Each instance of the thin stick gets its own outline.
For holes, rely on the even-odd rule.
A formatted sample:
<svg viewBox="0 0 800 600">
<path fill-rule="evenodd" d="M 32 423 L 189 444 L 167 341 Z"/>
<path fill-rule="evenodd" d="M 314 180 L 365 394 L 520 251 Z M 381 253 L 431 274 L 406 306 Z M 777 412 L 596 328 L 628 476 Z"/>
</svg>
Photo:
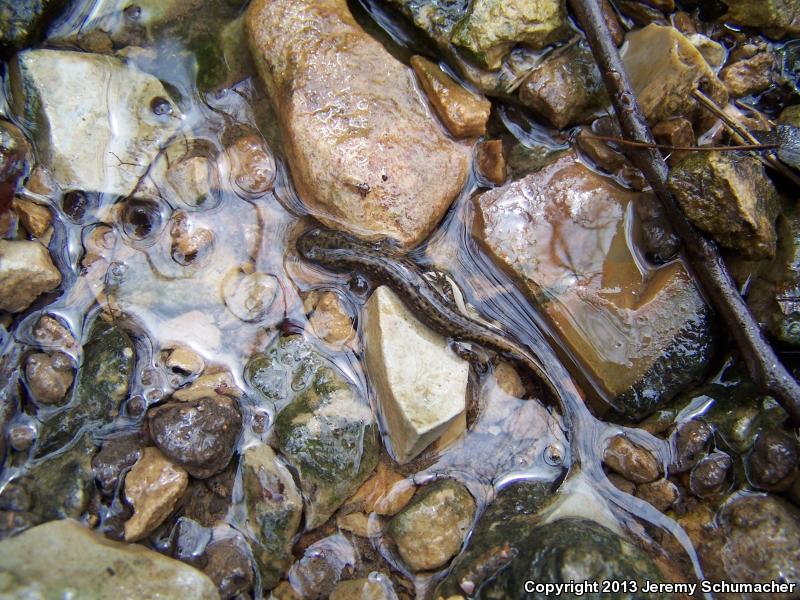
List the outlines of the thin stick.
<svg viewBox="0 0 800 600">
<path fill-rule="evenodd" d="M 655 148 L 626 147 L 626 156 L 641 170 L 663 206 L 672 227 L 683 241 L 690 268 L 732 336 L 753 381 L 761 390 L 773 396 L 787 412 L 795 425 L 800 425 L 800 386 L 783 366 L 772 348 L 767 342 L 734 283 L 715 244 L 704 237 L 688 220 L 667 188 L 668 168 L 664 159 Z M 639 143 L 655 145 L 655 141 L 633 91 L 616 47 L 612 40 L 601 9 L 597 0 L 570 0 L 579 24 L 585 33 L 611 99 L 624 137 Z"/>
<path fill-rule="evenodd" d="M 610 136 L 600 136 L 583 133 L 582 137 L 598 140 L 612 142 L 633 147 L 646 148 L 654 148 L 675 151 L 700 152 L 721 152 L 744 151 L 762 151 L 775 149 L 780 146 L 777 144 L 753 144 L 729 146 L 677 146 L 661 144 L 649 144 L 642 142 L 637 142 L 621 138 Z"/>
<path fill-rule="evenodd" d="M 744 127 L 714 104 L 714 102 L 698 89 L 694 89 L 692 93 L 693 97 L 700 102 L 702 106 L 711 112 L 721 120 L 731 131 L 735 137 L 739 140 L 753 144 L 758 144 L 758 140 Z M 800 178 L 792 170 L 787 167 L 776 157 L 772 155 L 767 155 L 766 157 L 762 157 L 762 161 L 766 161 L 768 165 L 789 179 L 796 185 L 800 186 Z"/>
</svg>

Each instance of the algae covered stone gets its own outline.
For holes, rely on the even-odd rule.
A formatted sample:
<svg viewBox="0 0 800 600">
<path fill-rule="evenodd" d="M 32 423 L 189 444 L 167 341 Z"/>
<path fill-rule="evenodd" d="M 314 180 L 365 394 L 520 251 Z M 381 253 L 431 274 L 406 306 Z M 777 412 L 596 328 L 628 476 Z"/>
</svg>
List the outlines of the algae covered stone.
<svg viewBox="0 0 800 600">
<path fill-rule="evenodd" d="M 516 44 L 520 43 L 538 49 L 561 39 L 565 36 L 567 29 L 567 19 L 566 6 L 564 0 L 474 0 L 464 18 L 454 28 L 451 37 L 453 44 L 467 51 L 480 64 L 491 69 L 499 68 L 503 59 Z"/>
<path fill-rule="evenodd" d="M 291 551 L 293 539 L 300 525 L 303 507 L 302 500 L 289 471 L 277 458 L 273 450 L 268 445 L 260 444 L 244 450 L 241 464 L 245 507 L 247 511 L 247 523 L 252 533 L 251 543 L 265 589 L 270 589 L 277 585 L 291 563 L 292 558 Z"/>
<path fill-rule="evenodd" d="M 116 417 L 121 401 L 127 397 L 135 360 L 135 352 L 130 338 L 121 328 L 97 318 L 90 327 L 89 339 L 84 348 L 83 360 L 79 370 L 73 398 L 64 409 L 48 415 L 41 428 L 39 437 L 40 441 L 36 451 L 39 456 L 49 453 L 68 443 L 83 426 L 97 426 L 109 423 Z"/>
<path fill-rule="evenodd" d="M 10 599 L 47 598 L 143 598 L 218 600 L 219 595 L 213 582 L 199 571 L 190 566 L 139 545 L 111 541 L 72 520 L 59 520 L 40 525 L 16 537 L 0 542 L 0 596 Z"/>
<path fill-rule="evenodd" d="M 246 376 L 250 384 L 276 405 L 278 411 L 273 428 L 273 445 L 298 472 L 306 509 L 306 527 L 312 529 L 324 523 L 347 498 L 351 496 L 368 477 L 377 464 L 379 445 L 378 431 L 370 408 L 366 401 L 332 364 L 320 354 L 302 336 L 286 336 L 280 338 L 263 354 L 252 357 L 246 368 Z"/>
</svg>

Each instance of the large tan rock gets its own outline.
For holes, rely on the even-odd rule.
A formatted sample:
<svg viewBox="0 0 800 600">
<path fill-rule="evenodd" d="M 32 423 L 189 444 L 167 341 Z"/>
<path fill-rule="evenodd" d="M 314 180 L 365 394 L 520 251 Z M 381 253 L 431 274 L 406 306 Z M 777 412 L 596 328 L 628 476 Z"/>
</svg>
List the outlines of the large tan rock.
<svg viewBox="0 0 800 600">
<path fill-rule="evenodd" d="M 467 362 L 459 358 L 449 349 L 445 338 L 427 328 L 417 320 L 390 288 L 382 286 L 375 290 L 367 303 L 366 350 L 367 368 L 376 388 L 379 406 L 391 440 L 396 460 L 401 463 L 408 462 L 420 453 L 464 413 L 469 367 Z"/>
<path fill-rule="evenodd" d="M 364 237 L 384 235 L 394 237 L 407 249 L 421 242 L 440 220 L 464 184 L 469 166 L 470 149 L 450 139 L 428 110 L 411 70 L 393 58 L 378 42 L 364 32 L 351 16 L 345 0 L 257 0 L 250 5 L 245 19 L 253 57 L 279 117 L 286 153 L 295 186 L 303 201 L 322 222 Z"/>
<path fill-rule="evenodd" d="M 626 190 L 608 178 L 591 171 L 569 154 L 528 176 L 478 196 L 478 235 L 495 259 L 520 280 L 553 323 L 557 331 L 615 407 L 632 417 L 646 414 L 701 374 L 710 354 L 709 313 L 682 264 L 676 261 L 658 268 L 643 263 L 629 244 L 626 230 L 633 230 L 631 203 L 648 201 L 647 195 Z"/>
<path fill-rule="evenodd" d="M 142 546 L 111 541 L 71 520 L 58 520 L 39 525 L 18 536 L 0 542 L 0 597 L 7 599 L 52 598 L 156 598 L 166 600 L 189 598 L 201 600 L 217 600 L 219 596 L 215 585 L 204 574 L 192 567 Z"/>
<path fill-rule="evenodd" d="M 54 265 L 46 248 L 37 242 L 20 240 L 16 241 L 0 240 L 0 309 L 12 312 L 21 312 L 30 306 L 41 294 L 55 289 L 61 282 L 61 275 Z"/>
</svg>

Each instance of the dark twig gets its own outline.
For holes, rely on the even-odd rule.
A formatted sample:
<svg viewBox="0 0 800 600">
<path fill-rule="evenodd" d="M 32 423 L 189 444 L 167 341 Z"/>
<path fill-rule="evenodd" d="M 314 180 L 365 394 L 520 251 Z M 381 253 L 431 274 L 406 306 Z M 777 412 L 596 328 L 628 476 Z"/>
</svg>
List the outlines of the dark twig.
<svg viewBox="0 0 800 600">
<path fill-rule="evenodd" d="M 681 211 L 667 187 L 668 166 L 656 148 L 642 148 L 626 146 L 624 151 L 634 165 L 641 170 L 662 204 L 673 229 L 682 238 L 691 270 L 733 337 L 754 383 L 763 391 L 773 396 L 787 412 L 795 425 L 800 425 L 800 386 L 783 366 L 774 351 L 764 337 L 728 272 L 715 244 L 698 232 Z M 598 0 L 571 0 L 571 5 L 579 23 L 585 33 L 611 99 L 624 137 L 635 142 L 654 145 L 655 141 L 636 99 L 623 66 L 616 46 L 612 40 Z"/>
<path fill-rule="evenodd" d="M 779 144 L 752 144 L 729 146 L 677 146 L 665 144 L 649 144 L 642 142 L 637 142 L 621 138 L 610 136 L 601 136 L 583 133 L 581 137 L 597 140 L 606 141 L 629 146 L 643 148 L 656 148 L 660 150 L 679 151 L 684 152 L 722 152 L 745 151 L 761 151 L 772 150 L 778 148 Z"/>
</svg>

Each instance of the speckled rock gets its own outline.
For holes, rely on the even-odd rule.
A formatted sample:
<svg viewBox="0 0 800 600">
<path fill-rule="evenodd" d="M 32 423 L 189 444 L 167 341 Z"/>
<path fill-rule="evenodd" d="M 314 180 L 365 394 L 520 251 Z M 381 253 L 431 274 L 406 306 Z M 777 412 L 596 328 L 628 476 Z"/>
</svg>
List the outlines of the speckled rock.
<svg viewBox="0 0 800 600">
<path fill-rule="evenodd" d="M 798 464 L 800 460 L 800 446 L 795 436 L 783 431 L 774 429 L 761 432 L 757 437 L 753 449 L 747 458 L 746 465 L 748 477 L 752 485 L 758 489 L 779 492 L 785 491 L 791 487 L 798 474 Z"/>
<path fill-rule="evenodd" d="M 217 395 L 184 402 L 169 402 L 148 411 L 148 419 L 151 435 L 156 446 L 170 459 L 185 469 L 194 477 L 202 479 L 219 473 L 227 466 L 234 452 L 236 442 L 242 427 L 242 417 L 236 402 L 226 397 Z"/>
<path fill-rule="evenodd" d="M 764 91 L 772 85 L 773 72 L 776 66 L 775 57 L 769 52 L 762 52 L 751 57 L 736 61 L 726 66 L 720 73 L 720 78 L 727 88 L 731 96 L 737 98 Z"/>
<path fill-rule="evenodd" d="M 567 26 L 566 6 L 562 0 L 477 0 L 470 4 L 465 16 L 454 28 L 451 35 L 451 40 L 454 45 L 468 52 L 479 64 L 490 69 L 500 68 L 503 59 L 515 45 L 522 44 L 538 49 L 565 38 Z"/>
<path fill-rule="evenodd" d="M 683 265 L 675 261 L 651 272 L 645 281 L 625 236 L 627 206 L 641 202 L 648 195 L 630 192 L 579 163 L 573 154 L 567 154 L 525 177 L 476 197 L 478 237 L 494 258 L 518 278 L 592 376 L 611 398 L 613 407 L 632 418 L 647 415 L 702 375 L 711 353 L 710 314 Z"/>
<path fill-rule="evenodd" d="M 364 32 L 354 20 L 344 0 L 303 1 L 279 0 L 259 0 L 251 4 L 246 15 L 246 27 L 256 65 L 278 115 L 292 177 L 301 199 L 322 222 L 365 237 L 383 235 L 397 239 L 407 249 L 423 240 L 443 216 L 466 180 L 470 149 L 449 139 L 429 112 L 417 90 L 413 72 L 389 55 L 382 45 Z"/>
<path fill-rule="evenodd" d="M 753 2 L 749 0 L 726 0 L 725 5 L 729 9 L 721 18 L 726 21 L 741 26 L 758 28 L 775 37 L 781 37 L 785 34 L 800 34 L 800 3 L 795 0 L 763 0 L 759 2 Z"/>
<path fill-rule="evenodd" d="M 139 460 L 142 451 L 143 441 L 138 433 L 127 434 L 108 438 L 103 441 L 101 449 L 94 457 L 92 461 L 92 466 L 99 489 L 106 496 L 112 496 L 118 485 L 122 474 Z"/>
<path fill-rule="evenodd" d="M 285 573 L 292 561 L 291 551 L 293 539 L 299 528 L 303 507 L 302 499 L 289 471 L 277 458 L 273 450 L 268 446 L 260 444 L 243 451 L 241 464 L 245 505 L 247 509 L 247 521 L 255 536 L 252 546 L 265 589 L 270 589 L 276 586 Z"/>
<path fill-rule="evenodd" d="M 338 533 L 324 538 L 310 545 L 299 560 L 294 563 L 289 575 L 289 581 L 293 589 L 297 591 L 302 598 L 310 600 L 321 600 L 328 597 L 341 579 L 355 569 L 357 560 L 355 546 L 344 536 Z"/>
<path fill-rule="evenodd" d="M 0 542 L 0 594 L 5 598 L 22 600 L 28 598 L 155 598 L 174 599 L 190 597 L 200 600 L 215 600 L 219 598 L 215 585 L 202 573 L 189 566 L 141 546 L 113 542 L 70 520 L 49 522 L 34 528 L 17 537 Z"/>
<path fill-rule="evenodd" d="M 273 445 L 298 472 L 305 505 L 306 528 L 314 528 L 325 522 L 333 513 L 367 478 L 377 463 L 379 443 L 377 428 L 370 408 L 359 394 L 333 366 L 300 336 L 280 337 L 266 352 L 252 357 L 246 366 L 245 375 L 249 383 L 262 394 L 264 399 L 274 403 L 278 412 L 275 420 Z"/>
<path fill-rule="evenodd" d="M 160 81 L 115 57 L 78 52 L 43 49 L 23 52 L 16 56 L 10 69 L 14 111 L 19 118 L 34 125 L 35 140 L 40 159 L 52 178 L 64 191 L 75 189 L 126 196 L 131 193 L 162 146 L 177 129 L 181 121 L 179 111 Z M 87 135 L 73 135 L 76 122 Z M 124 131 L 126 135 L 114 135 L 114 131 Z M 113 131 L 107 124 L 114 122 Z"/>
<path fill-rule="evenodd" d="M 367 325 L 365 335 L 367 369 L 376 389 L 379 406 L 391 440 L 395 459 L 402 464 L 416 457 L 466 411 L 466 392 L 469 374 L 469 364 L 454 354 L 444 337 L 430 330 L 421 324 L 388 286 L 379 286 L 366 303 Z"/>
<path fill-rule="evenodd" d="M 408 566 L 415 572 L 436 569 L 446 564 L 460 549 L 475 512 L 475 501 L 463 486 L 451 480 L 442 480 L 425 487 L 417 493 L 411 503 L 407 506 L 390 521 L 388 530 L 397 546 L 400 555 Z"/>
<path fill-rule="evenodd" d="M 246 595 L 253 585 L 253 569 L 246 544 L 240 535 L 236 534 L 211 542 L 206 548 L 207 564 L 202 571 L 216 584 L 221 600 L 229 600 L 242 594 Z"/>
<path fill-rule="evenodd" d="M 544 118 L 558 129 L 586 121 L 608 104 L 608 98 L 600 74 L 590 51 L 585 44 L 579 42 L 554 52 L 532 70 L 530 74 L 520 87 L 520 99 L 522 103 L 532 108 L 536 114 Z"/>
<path fill-rule="evenodd" d="M 60 404 L 64 402 L 66 395 L 74 380 L 73 366 L 70 358 L 61 352 L 51 355 L 44 353 L 37 353 L 28 356 L 25 365 L 26 379 L 33 396 L 37 402 L 47 405 Z"/>
<path fill-rule="evenodd" d="M 12 312 L 21 312 L 30 306 L 41 294 L 54 290 L 61 282 L 61 274 L 53 263 L 47 249 L 37 242 L 24 240 L 12 241 L 0 239 L 0 309 Z"/>
<path fill-rule="evenodd" d="M 689 486 L 692 493 L 701 498 L 709 497 L 724 491 L 725 486 L 728 474 L 732 466 L 732 460 L 730 456 L 723 452 L 715 452 L 703 458 L 695 464 L 690 473 Z"/>
<path fill-rule="evenodd" d="M 371 573 L 369 578 L 356 579 L 340 582 L 330 595 L 329 600 L 396 600 L 397 597 L 390 582 L 387 577 L 377 573 Z"/>
<path fill-rule="evenodd" d="M 133 508 L 134 514 L 125 524 L 125 540 L 129 542 L 138 541 L 151 533 L 170 515 L 188 487 L 188 476 L 185 470 L 169 461 L 157 448 L 148 447 L 143 449 L 140 457 L 125 477 L 125 498 Z"/>
<path fill-rule="evenodd" d="M 73 439 L 80 429 L 90 423 L 99 424 L 110 423 L 117 415 L 120 404 L 127 396 L 135 360 L 133 345 L 128 335 L 121 329 L 98 318 L 91 324 L 88 341 L 83 348 L 83 359 L 78 372 L 73 399 L 60 411 L 47 416 L 40 430 L 36 454 L 41 456 L 56 450 Z"/>
<path fill-rule="evenodd" d="M 606 465 L 630 481 L 641 484 L 654 481 L 660 474 L 659 464 L 650 452 L 623 436 L 618 435 L 611 439 L 604 451 L 603 460 Z"/>
<path fill-rule="evenodd" d="M 705 152 L 689 154 L 671 170 L 668 185 L 686 216 L 699 228 L 725 247 L 737 250 L 745 259 L 755 260 L 774 257 L 776 248 L 775 220 L 779 210 L 777 192 L 758 159 L 752 156 Z"/>
</svg>

